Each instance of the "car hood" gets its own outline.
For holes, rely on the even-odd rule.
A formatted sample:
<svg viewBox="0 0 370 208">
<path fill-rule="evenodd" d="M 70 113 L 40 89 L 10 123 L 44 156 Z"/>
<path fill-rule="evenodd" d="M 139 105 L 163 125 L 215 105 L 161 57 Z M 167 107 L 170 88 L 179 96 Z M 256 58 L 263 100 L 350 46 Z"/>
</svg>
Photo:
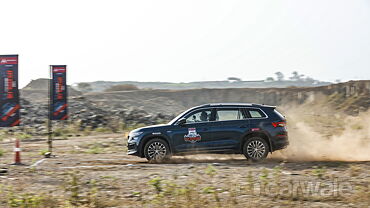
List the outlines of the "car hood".
<svg viewBox="0 0 370 208">
<path fill-rule="evenodd" d="M 142 131 L 146 131 L 161 130 L 163 128 L 169 127 L 171 125 L 165 124 L 157 124 L 159 125 L 154 125 L 142 127 L 137 129 L 133 130 L 133 132 Z"/>
</svg>

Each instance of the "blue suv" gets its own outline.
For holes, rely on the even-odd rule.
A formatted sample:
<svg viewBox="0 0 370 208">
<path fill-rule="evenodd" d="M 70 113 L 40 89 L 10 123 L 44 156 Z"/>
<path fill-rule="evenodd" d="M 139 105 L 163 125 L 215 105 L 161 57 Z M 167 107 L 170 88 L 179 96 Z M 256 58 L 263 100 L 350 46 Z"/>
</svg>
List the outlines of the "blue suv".
<svg viewBox="0 0 370 208">
<path fill-rule="evenodd" d="M 288 137 L 285 117 L 280 114 L 274 106 L 270 106 L 257 104 L 237 103 L 221 103 L 219 104 L 207 104 L 191 108 L 179 115 L 167 124 L 150 126 L 136 129 L 130 132 L 128 138 L 128 154 L 146 158 L 150 161 L 161 161 L 173 155 L 179 155 L 201 153 L 219 153 L 244 154 L 246 158 L 256 162 L 265 159 L 270 152 L 285 148 L 288 144 Z"/>
</svg>

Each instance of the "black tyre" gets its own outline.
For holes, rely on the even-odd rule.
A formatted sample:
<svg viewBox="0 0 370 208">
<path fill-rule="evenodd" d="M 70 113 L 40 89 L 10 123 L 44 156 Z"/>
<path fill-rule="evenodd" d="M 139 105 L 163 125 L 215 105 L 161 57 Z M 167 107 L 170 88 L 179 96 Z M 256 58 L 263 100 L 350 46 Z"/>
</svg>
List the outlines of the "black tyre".
<svg viewBox="0 0 370 208">
<path fill-rule="evenodd" d="M 170 157 L 170 150 L 168 144 L 164 140 L 155 138 L 157 139 L 152 139 L 144 145 L 144 154 L 146 158 L 149 162 L 160 162 Z"/>
<path fill-rule="evenodd" d="M 269 151 L 269 147 L 266 141 L 263 139 L 259 137 L 250 137 L 252 138 L 248 138 L 243 147 L 243 153 L 247 159 L 252 160 L 250 161 L 256 162 L 264 160 L 267 156 Z"/>
</svg>

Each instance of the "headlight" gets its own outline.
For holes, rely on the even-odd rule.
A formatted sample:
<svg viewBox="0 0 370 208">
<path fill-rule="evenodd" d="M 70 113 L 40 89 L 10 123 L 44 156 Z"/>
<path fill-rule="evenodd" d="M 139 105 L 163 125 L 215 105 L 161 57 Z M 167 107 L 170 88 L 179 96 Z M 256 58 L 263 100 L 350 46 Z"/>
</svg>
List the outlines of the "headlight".
<svg viewBox="0 0 370 208">
<path fill-rule="evenodd" d="M 134 138 L 132 137 L 136 137 L 142 134 L 144 132 L 130 132 L 129 135 L 129 137 Z"/>
</svg>

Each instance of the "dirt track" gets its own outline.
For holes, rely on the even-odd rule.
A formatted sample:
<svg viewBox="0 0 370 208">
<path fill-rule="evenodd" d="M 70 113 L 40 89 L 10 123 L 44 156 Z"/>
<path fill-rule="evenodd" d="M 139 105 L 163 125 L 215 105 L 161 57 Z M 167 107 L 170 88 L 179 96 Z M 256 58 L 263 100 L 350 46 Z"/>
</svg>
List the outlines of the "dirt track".
<svg viewBox="0 0 370 208">
<path fill-rule="evenodd" d="M 58 201 L 67 199 L 70 192 L 68 188 L 70 173 L 74 172 L 78 177 L 81 188 L 81 195 L 86 195 L 91 188 L 91 180 L 96 182 L 96 187 L 99 191 L 99 199 L 104 199 L 104 206 L 121 207 L 144 205 L 151 207 L 160 204 L 171 207 L 174 201 L 181 203 L 175 206 L 191 206 L 202 205 L 206 199 L 210 201 L 205 204 L 217 203 L 221 206 L 233 206 L 238 207 L 279 205 L 284 204 L 288 206 L 306 205 L 315 206 L 369 206 L 370 162 L 314 162 L 291 162 L 276 158 L 269 158 L 265 162 L 256 164 L 250 163 L 242 155 L 200 155 L 184 157 L 177 157 L 165 164 L 150 164 L 144 159 L 126 155 L 125 142 L 123 134 L 107 134 L 101 135 L 76 137 L 65 140 L 54 140 L 56 158 L 44 159 L 39 152 L 47 147 L 44 140 L 30 140 L 22 142 L 22 159 L 26 166 L 13 166 L 5 165 L 12 162 L 12 142 L 8 141 L 2 142 L 6 153 L 1 159 L 1 167 L 8 168 L 8 173 L 0 175 L 0 180 L 5 194 L 9 187 L 18 193 L 34 193 L 48 196 Z M 193 192 L 201 193 L 192 197 L 191 202 L 170 196 L 158 199 L 158 194 L 152 180 L 159 181 L 164 193 L 170 188 L 169 184 L 176 184 L 176 187 L 190 187 L 189 184 L 196 183 Z M 271 184 L 272 188 L 276 184 L 289 189 L 289 184 L 293 184 L 291 188 L 293 192 L 276 196 L 276 191 L 268 191 L 263 193 L 247 192 L 247 187 L 251 185 L 251 177 L 256 184 Z M 294 194 L 294 183 L 299 185 L 307 182 L 329 184 L 327 192 L 318 189 L 316 194 Z M 330 184 L 343 185 L 343 190 L 330 191 Z M 358 192 L 357 187 L 361 187 L 362 192 Z M 215 190 L 219 195 L 215 198 Z M 204 201 L 195 201 L 200 199 Z"/>
</svg>

